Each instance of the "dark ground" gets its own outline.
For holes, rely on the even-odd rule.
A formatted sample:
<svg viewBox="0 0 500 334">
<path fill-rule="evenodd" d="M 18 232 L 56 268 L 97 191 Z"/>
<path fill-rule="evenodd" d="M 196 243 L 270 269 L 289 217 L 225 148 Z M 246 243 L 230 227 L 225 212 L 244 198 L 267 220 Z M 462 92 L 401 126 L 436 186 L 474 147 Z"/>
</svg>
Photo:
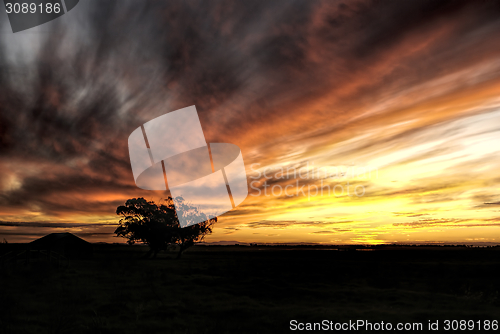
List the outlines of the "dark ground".
<svg viewBox="0 0 500 334">
<path fill-rule="evenodd" d="M 291 319 L 301 322 L 320 322 L 325 319 L 340 322 L 360 319 L 375 322 L 422 322 L 426 328 L 429 320 L 440 320 L 440 329 L 444 320 L 500 320 L 500 251 L 499 247 L 482 249 L 444 247 L 428 248 L 398 248 L 370 251 L 340 251 L 310 247 L 260 247 L 196 246 L 187 251 L 181 260 L 169 259 L 175 254 L 163 254 L 161 258 L 148 260 L 138 258 L 148 249 L 139 246 L 95 245 L 93 259 L 70 261 L 68 267 L 62 260 L 59 267 L 43 258 L 31 260 L 29 264 L 8 262 L 0 270 L 0 333 L 288 333 Z"/>
</svg>

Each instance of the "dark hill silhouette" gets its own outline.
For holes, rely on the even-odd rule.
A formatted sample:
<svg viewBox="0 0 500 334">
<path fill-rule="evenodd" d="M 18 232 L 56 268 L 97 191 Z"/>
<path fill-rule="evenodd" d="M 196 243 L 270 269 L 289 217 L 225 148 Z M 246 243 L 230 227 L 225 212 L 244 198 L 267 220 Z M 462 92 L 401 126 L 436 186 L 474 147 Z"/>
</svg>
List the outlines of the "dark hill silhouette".
<svg viewBox="0 0 500 334">
<path fill-rule="evenodd" d="M 92 246 L 90 243 L 71 233 L 65 232 L 67 233 L 52 233 L 34 241 L 29 244 L 29 248 L 32 250 L 44 250 L 56 252 L 68 258 L 87 258 L 92 256 L 93 251 Z"/>
</svg>

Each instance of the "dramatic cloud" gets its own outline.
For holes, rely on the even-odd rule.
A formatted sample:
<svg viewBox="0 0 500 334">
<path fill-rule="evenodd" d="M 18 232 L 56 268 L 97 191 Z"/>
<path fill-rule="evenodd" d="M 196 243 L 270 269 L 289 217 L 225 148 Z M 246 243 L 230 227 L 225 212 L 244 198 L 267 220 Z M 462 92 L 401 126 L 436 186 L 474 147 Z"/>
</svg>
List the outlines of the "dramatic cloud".
<svg viewBox="0 0 500 334">
<path fill-rule="evenodd" d="M 500 237 L 492 219 L 498 210 L 500 113 L 500 5 L 498 1 L 432 0 L 389 1 L 384 0 L 204 2 L 110 0 L 106 1 L 81 0 L 77 8 L 55 21 L 12 35 L 5 12 L 0 12 L 0 222 L 0 236 L 32 235 L 63 227 L 99 241 L 111 236 L 116 207 L 130 197 L 144 197 L 158 201 L 169 193 L 143 191 L 134 185 L 126 143 L 130 133 L 143 123 L 162 114 L 191 105 L 197 107 L 207 142 L 229 142 L 241 147 L 249 176 L 250 195 L 242 205 L 224 215 L 208 241 L 243 241 L 348 243 L 363 242 L 375 243 L 414 240 L 459 242 L 468 238 L 461 229 L 450 233 L 458 221 L 471 221 L 477 229 L 474 237 L 487 236 L 492 243 Z M 298 175 L 276 176 L 277 171 L 288 168 L 307 170 L 306 177 Z M 339 172 L 336 177 L 314 177 L 315 168 Z M 349 176 L 349 165 L 368 169 L 372 172 Z M 410 226 L 428 230 L 428 236 L 408 231 Z M 327 186 L 338 191 L 335 195 L 317 193 Z M 446 224 L 446 235 L 435 229 Z M 281 234 L 268 233 L 278 227 Z"/>
</svg>

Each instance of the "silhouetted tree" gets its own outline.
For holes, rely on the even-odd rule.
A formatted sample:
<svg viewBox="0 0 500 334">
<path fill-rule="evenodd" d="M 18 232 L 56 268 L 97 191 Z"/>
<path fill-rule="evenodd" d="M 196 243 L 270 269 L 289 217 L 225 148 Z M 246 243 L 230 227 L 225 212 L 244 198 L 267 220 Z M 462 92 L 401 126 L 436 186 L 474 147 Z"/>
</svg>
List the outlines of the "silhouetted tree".
<svg viewBox="0 0 500 334">
<path fill-rule="evenodd" d="M 152 201 L 148 201 L 143 198 L 136 198 L 127 200 L 125 205 L 118 207 L 116 213 L 122 216 L 119 222 L 119 227 L 114 231 L 117 236 L 127 238 L 127 244 L 133 244 L 139 242 L 149 245 L 150 250 L 144 257 L 156 256 L 159 251 L 165 250 L 170 246 L 178 244 L 179 248 L 177 258 L 180 258 L 182 254 L 186 249 L 203 240 L 206 235 L 211 233 L 213 225 L 217 220 L 217 218 L 210 219 L 197 208 L 188 204 L 180 197 L 175 198 L 175 207 L 173 198 L 169 197 L 159 205 Z M 201 221 L 200 223 L 181 228 L 177 214 L 181 214 L 188 222 Z"/>
</svg>

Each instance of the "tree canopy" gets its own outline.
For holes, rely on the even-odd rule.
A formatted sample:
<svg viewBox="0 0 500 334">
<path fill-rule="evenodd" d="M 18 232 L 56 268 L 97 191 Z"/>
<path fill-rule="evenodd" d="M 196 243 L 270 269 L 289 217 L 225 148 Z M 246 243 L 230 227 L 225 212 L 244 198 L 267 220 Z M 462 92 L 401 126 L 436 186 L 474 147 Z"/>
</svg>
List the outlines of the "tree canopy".
<svg viewBox="0 0 500 334">
<path fill-rule="evenodd" d="M 181 196 L 174 199 L 169 197 L 158 204 L 152 201 L 148 201 L 143 198 L 135 198 L 127 200 L 125 204 L 118 207 L 116 213 L 122 217 L 119 222 L 119 225 L 115 231 L 115 235 L 128 239 L 127 244 L 143 243 L 149 245 L 150 250 L 146 255 L 148 258 L 152 253 L 156 258 L 157 253 L 162 250 L 167 250 L 169 246 L 178 245 L 179 249 L 177 258 L 179 258 L 186 249 L 203 240 L 205 236 L 211 233 L 214 224 L 218 218 L 209 218 L 198 208 L 185 202 Z M 200 223 L 181 228 L 177 214 L 187 217 L 188 221 L 203 221 Z"/>
</svg>

